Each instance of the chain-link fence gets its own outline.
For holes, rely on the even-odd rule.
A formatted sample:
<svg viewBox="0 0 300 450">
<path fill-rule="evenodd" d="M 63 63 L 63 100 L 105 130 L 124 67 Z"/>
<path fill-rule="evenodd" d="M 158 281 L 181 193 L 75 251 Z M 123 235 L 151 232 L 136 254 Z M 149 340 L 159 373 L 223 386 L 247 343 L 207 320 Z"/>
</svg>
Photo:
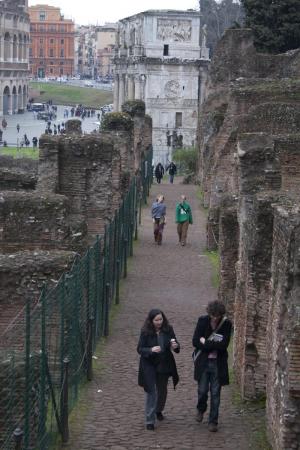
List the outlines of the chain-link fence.
<svg viewBox="0 0 300 450">
<path fill-rule="evenodd" d="M 20 449 L 24 450 L 47 449 L 60 433 L 63 442 L 68 442 L 68 415 L 78 399 L 80 385 L 86 380 L 92 380 L 92 358 L 95 347 L 100 338 L 109 334 L 109 312 L 112 305 L 120 302 L 119 289 L 120 278 L 127 276 L 127 259 L 133 252 L 133 241 L 137 236 L 138 225 L 142 203 L 146 201 L 152 180 L 152 155 L 150 151 L 147 158 L 143 163 L 141 175 L 132 180 L 128 193 L 110 223 L 106 225 L 104 233 L 84 255 L 76 258 L 70 271 L 62 275 L 53 289 L 49 290 L 45 286 L 37 303 L 33 305 L 30 298 L 26 298 L 26 305 L 9 325 L 1 339 L 0 362 L 0 450 Z"/>
</svg>

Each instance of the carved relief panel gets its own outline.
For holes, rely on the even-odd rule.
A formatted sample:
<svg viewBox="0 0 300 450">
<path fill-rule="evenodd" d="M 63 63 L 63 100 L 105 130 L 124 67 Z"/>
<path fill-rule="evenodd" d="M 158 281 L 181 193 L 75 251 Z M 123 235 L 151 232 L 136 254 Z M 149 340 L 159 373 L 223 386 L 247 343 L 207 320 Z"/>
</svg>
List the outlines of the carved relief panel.
<svg viewBox="0 0 300 450">
<path fill-rule="evenodd" d="M 163 41 L 168 40 L 168 42 L 190 42 L 192 34 L 192 22 L 189 20 L 161 19 L 157 19 L 157 39 Z"/>
</svg>

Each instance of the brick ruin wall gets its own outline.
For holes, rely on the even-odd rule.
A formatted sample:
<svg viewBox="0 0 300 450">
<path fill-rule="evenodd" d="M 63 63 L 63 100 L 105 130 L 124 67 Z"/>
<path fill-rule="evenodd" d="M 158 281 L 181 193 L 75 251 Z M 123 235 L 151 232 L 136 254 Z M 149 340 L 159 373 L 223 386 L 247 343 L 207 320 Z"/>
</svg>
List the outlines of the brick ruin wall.
<svg viewBox="0 0 300 450">
<path fill-rule="evenodd" d="M 1 286 L 0 305 L 8 297 L 10 304 L 18 304 L 28 284 L 28 277 L 36 281 L 45 278 L 47 257 L 49 261 L 49 279 L 57 279 L 57 274 L 53 273 L 57 260 L 57 269 L 63 271 L 70 263 L 76 252 L 83 253 L 89 244 L 93 243 L 97 235 L 103 233 L 105 223 L 112 218 L 128 188 L 130 180 L 139 169 L 138 165 L 151 147 L 152 120 L 139 110 L 135 116 L 135 104 L 127 117 L 126 128 L 119 124 L 118 129 L 108 127 L 101 132 L 82 136 L 80 120 L 71 120 L 66 123 L 66 134 L 61 136 L 42 136 L 40 142 L 39 161 L 19 160 L 4 157 L 5 167 L 34 176 L 36 189 L 31 191 L 15 189 L 11 190 L 11 183 L 3 184 L 0 194 L 0 238 L 1 258 L 0 276 L 2 280 Z M 24 259 L 29 258 L 30 263 L 27 271 L 24 267 Z M 1 315 L 5 315 L 4 324 L 9 317 L 2 308 Z M 24 286 L 24 291 L 20 297 L 19 286 Z M 33 296 L 36 300 L 39 289 Z"/>
<path fill-rule="evenodd" d="M 234 320 L 234 364 L 235 374 L 244 398 L 258 398 L 267 395 L 267 422 L 270 441 L 275 449 L 299 449 L 300 416 L 299 387 L 300 380 L 299 333 L 299 318 L 300 298 L 297 289 L 298 278 L 296 256 L 298 251 L 299 228 L 295 223 L 299 214 L 300 172 L 300 85 L 297 75 L 300 65 L 300 50 L 277 56 L 258 54 L 254 49 L 250 30 L 228 30 L 221 41 L 212 61 L 206 92 L 206 99 L 201 107 L 199 130 L 200 157 L 199 162 L 204 201 L 204 206 L 208 207 L 207 236 L 207 248 L 220 250 L 220 278 L 219 297 L 226 303 L 229 316 Z M 282 199 L 289 199 L 290 212 L 282 212 L 278 205 L 288 201 Z"/>
<path fill-rule="evenodd" d="M 14 159 L 13 157 L 9 156 L 0 155 L 0 191 L 5 190 L 34 190 L 36 186 L 37 180 L 38 165 L 38 161 L 27 158 L 20 158 Z"/>
</svg>

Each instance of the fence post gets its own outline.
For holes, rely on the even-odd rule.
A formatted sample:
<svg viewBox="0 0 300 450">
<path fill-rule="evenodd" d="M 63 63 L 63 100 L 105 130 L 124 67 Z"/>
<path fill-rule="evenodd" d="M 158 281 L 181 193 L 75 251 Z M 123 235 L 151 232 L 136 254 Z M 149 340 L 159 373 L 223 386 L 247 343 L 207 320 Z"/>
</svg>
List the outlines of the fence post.
<svg viewBox="0 0 300 450">
<path fill-rule="evenodd" d="M 47 355 L 46 354 L 46 286 L 44 285 L 41 295 L 41 347 L 40 377 L 40 396 L 39 427 L 39 439 L 40 443 L 45 434 L 46 414 L 46 401 L 45 397 L 46 393 L 46 371 L 45 367 Z"/>
<path fill-rule="evenodd" d="M 92 363 L 93 347 L 93 325 L 94 319 L 89 317 L 88 322 L 88 331 L 87 340 L 88 338 L 87 347 L 87 380 L 90 381 L 93 379 Z"/>
<path fill-rule="evenodd" d="M 26 337 L 25 352 L 26 352 L 25 367 L 25 422 L 24 445 L 24 449 L 27 450 L 29 447 L 30 423 L 30 341 L 31 333 L 30 302 L 30 298 L 27 297 L 26 302 Z"/>
<path fill-rule="evenodd" d="M 23 432 L 20 428 L 16 428 L 13 433 L 15 444 L 14 450 L 22 450 L 22 446 Z"/>
<path fill-rule="evenodd" d="M 119 290 L 120 274 L 120 259 L 118 258 L 116 262 L 116 294 L 116 298 L 115 300 L 116 304 L 119 304 L 120 300 Z"/>
<path fill-rule="evenodd" d="M 63 365 L 64 363 L 64 375 L 63 384 L 61 390 L 62 390 L 61 401 L 61 416 L 62 436 L 62 441 L 63 443 L 67 443 L 69 439 L 69 434 L 68 413 L 68 370 L 70 361 L 68 358 L 64 358 Z"/>
<path fill-rule="evenodd" d="M 124 266 L 123 277 L 126 278 L 127 276 L 127 247 L 128 239 L 126 238 L 124 238 Z"/>
<path fill-rule="evenodd" d="M 109 299 L 110 287 L 110 283 L 106 283 L 105 288 L 105 299 L 104 303 L 105 307 L 105 314 L 104 331 L 104 335 L 106 338 L 109 334 Z"/>
</svg>

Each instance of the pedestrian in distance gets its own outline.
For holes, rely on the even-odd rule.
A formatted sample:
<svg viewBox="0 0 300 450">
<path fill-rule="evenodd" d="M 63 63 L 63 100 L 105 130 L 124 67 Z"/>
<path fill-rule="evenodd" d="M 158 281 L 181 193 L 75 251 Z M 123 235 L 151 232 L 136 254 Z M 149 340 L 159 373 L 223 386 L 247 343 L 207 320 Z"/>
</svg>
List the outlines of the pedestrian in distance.
<svg viewBox="0 0 300 450">
<path fill-rule="evenodd" d="M 3 118 L 2 123 L 2 128 L 5 129 L 6 129 L 7 125 L 7 122 L 5 118 Z"/>
<path fill-rule="evenodd" d="M 138 384 L 143 387 L 146 394 L 145 411 L 145 420 L 147 430 L 154 430 L 156 419 L 160 421 L 164 419 L 163 412 L 166 403 L 167 395 L 167 388 L 169 377 L 172 377 L 174 390 L 179 380 L 175 359 L 172 352 L 179 353 L 180 347 L 172 327 L 169 323 L 164 313 L 159 309 L 152 309 L 149 313 L 142 328 L 137 348 L 140 358 L 138 378 Z"/>
<path fill-rule="evenodd" d="M 20 130 L 20 125 L 18 124 L 16 126 L 18 134 Z"/>
<path fill-rule="evenodd" d="M 169 180 L 172 185 L 174 181 L 174 176 L 175 176 L 177 172 L 177 168 L 174 162 L 172 162 L 167 166 L 166 171 L 170 172 L 169 173 Z"/>
<path fill-rule="evenodd" d="M 33 137 L 32 139 L 33 147 L 36 148 L 38 143 L 38 138 L 37 137 Z"/>
<path fill-rule="evenodd" d="M 2 142 L 3 132 L 2 128 L 1 130 L 0 128 L 0 142 Z"/>
<path fill-rule="evenodd" d="M 207 315 L 201 316 L 198 321 L 192 340 L 194 348 L 193 356 L 194 364 L 194 378 L 198 383 L 198 393 L 197 412 L 196 421 L 202 422 L 204 414 L 207 409 L 208 393 L 210 390 L 210 411 L 208 421 L 208 430 L 215 433 L 218 429 L 218 423 L 221 387 L 229 384 L 229 380 L 228 365 L 227 361 L 228 357 L 227 348 L 229 344 L 231 336 L 232 324 L 226 317 L 226 312 L 225 305 L 220 301 L 216 300 L 209 303 L 207 307 Z"/>
<path fill-rule="evenodd" d="M 164 203 L 164 197 L 161 193 L 152 205 L 151 212 L 154 228 L 154 239 L 157 244 L 160 245 L 162 244 L 162 238 L 164 227 L 166 224 L 166 206 Z"/>
<path fill-rule="evenodd" d="M 164 174 L 164 168 L 163 166 L 160 162 L 156 165 L 154 173 L 158 184 L 160 184 Z"/>
<path fill-rule="evenodd" d="M 179 243 L 183 246 L 187 245 L 186 244 L 187 235 L 189 224 L 193 224 L 192 210 L 191 209 L 190 205 L 187 203 L 185 195 L 181 195 L 181 200 L 176 206 L 176 216 L 175 220 L 177 224 L 177 230 L 179 241 Z"/>
</svg>

